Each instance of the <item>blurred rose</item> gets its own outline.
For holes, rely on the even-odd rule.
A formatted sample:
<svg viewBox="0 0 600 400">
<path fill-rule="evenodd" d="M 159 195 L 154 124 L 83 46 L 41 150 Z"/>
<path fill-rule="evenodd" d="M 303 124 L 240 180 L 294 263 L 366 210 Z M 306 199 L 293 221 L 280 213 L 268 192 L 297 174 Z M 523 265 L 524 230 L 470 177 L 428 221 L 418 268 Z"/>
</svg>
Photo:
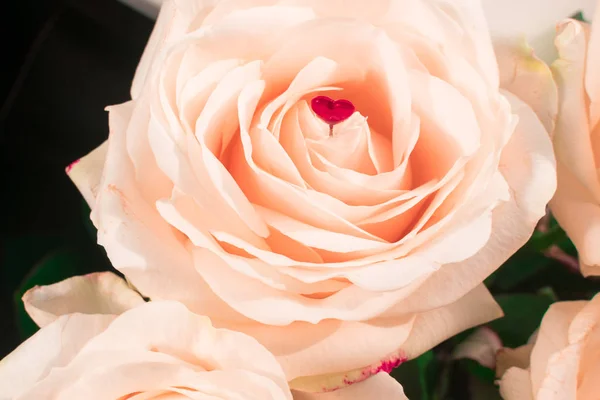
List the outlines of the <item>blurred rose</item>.
<svg viewBox="0 0 600 400">
<path fill-rule="evenodd" d="M 578 249 L 581 268 L 584 275 L 600 275 L 600 187 L 600 90 L 600 27 L 591 28 L 588 24 L 573 20 L 568 20 L 559 24 L 556 42 L 560 57 L 553 65 L 554 74 L 559 87 L 561 98 L 554 143 L 557 160 L 558 180 L 558 189 L 550 205 L 555 217 L 573 241 Z M 595 18 L 600 22 L 600 4 Z"/>
<path fill-rule="evenodd" d="M 276 355 L 293 387 L 318 392 L 358 381 L 414 357 L 460 331 L 500 316 L 501 311 L 481 282 L 528 239 L 555 188 L 554 160 L 548 133 L 554 121 L 556 90 L 549 69 L 522 46 L 499 44 L 500 73 L 479 3 L 471 0 L 381 0 L 371 1 L 275 0 L 187 1 L 166 2 L 139 66 L 132 87 L 132 101 L 110 108 L 110 140 L 69 169 L 69 174 L 90 204 L 99 239 L 114 264 L 145 297 L 180 301 L 196 313 L 209 316 L 216 326 L 242 331 L 254 337 Z M 329 135 L 329 126 L 314 115 L 309 102 L 317 95 L 351 100 L 357 111 Z"/>
<path fill-rule="evenodd" d="M 600 294 L 591 301 L 575 301 L 554 303 L 545 315 L 538 333 L 533 343 L 514 350 L 507 349 L 505 353 L 499 353 L 498 364 L 499 372 L 501 376 L 500 387 L 503 398 L 507 400 L 596 400 L 600 391 Z"/>
<path fill-rule="evenodd" d="M 239 399 L 276 400 L 293 399 L 284 374 L 273 355 L 254 339 L 241 333 L 213 327 L 209 319 L 192 313 L 179 303 L 169 301 L 144 303 L 143 299 L 112 273 L 99 273 L 69 279 L 53 285 L 31 289 L 24 297 L 26 309 L 42 329 L 0 362 L 0 399 L 24 400 L 113 399 Z M 336 398 L 326 394 L 296 393 L 294 400 L 326 400 L 333 398 L 344 400 L 381 399 L 406 399 L 401 386 L 386 374 L 382 373 L 364 382 L 336 392 Z"/>
</svg>

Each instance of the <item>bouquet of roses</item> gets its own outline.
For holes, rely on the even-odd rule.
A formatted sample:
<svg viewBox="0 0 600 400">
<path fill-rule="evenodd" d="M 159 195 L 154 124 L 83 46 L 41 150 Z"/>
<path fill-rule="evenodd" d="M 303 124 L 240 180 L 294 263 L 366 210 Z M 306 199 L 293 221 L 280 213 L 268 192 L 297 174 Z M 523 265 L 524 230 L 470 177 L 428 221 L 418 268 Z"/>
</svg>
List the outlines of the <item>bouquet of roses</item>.
<svg viewBox="0 0 600 400">
<path fill-rule="evenodd" d="M 514 296 L 517 287 L 553 262 L 568 276 L 600 274 L 600 27 L 571 18 L 557 23 L 556 46 L 560 57 L 550 66 L 536 57 L 525 41 L 492 39 L 478 0 L 166 0 L 133 79 L 130 102 L 108 107 L 110 132 L 105 143 L 66 169 L 89 205 L 97 236 L 116 271 L 77 276 L 48 286 L 34 286 L 22 296 L 26 311 L 41 329 L 0 362 L 0 399 L 260 399 L 449 399 L 453 382 L 467 382 L 463 398 L 520 400 L 599 399 L 600 390 L 600 300 L 591 289 L 573 302 L 550 289 Z M 522 310 L 540 308 L 538 320 L 522 321 Z M 569 248 L 564 231 L 577 248 Z"/>
</svg>

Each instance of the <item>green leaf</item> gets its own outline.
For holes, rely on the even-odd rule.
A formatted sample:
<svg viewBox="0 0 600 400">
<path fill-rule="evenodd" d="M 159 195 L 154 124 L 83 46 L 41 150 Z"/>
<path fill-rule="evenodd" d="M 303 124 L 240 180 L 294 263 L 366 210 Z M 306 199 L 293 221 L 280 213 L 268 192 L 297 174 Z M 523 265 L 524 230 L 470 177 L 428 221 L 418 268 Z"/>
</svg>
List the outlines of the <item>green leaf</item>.
<svg viewBox="0 0 600 400">
<path fill-rule="evenodd" d="M 495 371 L 482 365 L 474 360 L 468 359 L 464 359 L 459 361 L 464 367 L 468 372 L 470 376 L 477 377 L 481 382 L 485 382 L 493 384 L 495 380 Z"/>
<path fill-rule="evenodd" d="M 555 300 L 549 296 L 542 294 L 508 294 L 495 296 L 496 300 L 503 309 L 505 316 L 490 323 L 489 327 L 498 333 L 505 347 L 517 347 L 525 344 L 533 333 L 539 326 L 542 319 L 548 308 Z"/>
<path fill-rule="evenodd" d="M 570 18 L 583 22 L 588 22 L 584 17 L 584 15 L 582 11 L 578 11 L 578 12 L 571 16 Z"/>
<path fill-rule="evenodd" d="M 488 287 L 502 291 L 507 291 L 512 290 L 530 279 L 548 267 L 553 261 L 549 259 L 539 252 L 528 247 L 524 247 L 518 251 L 489 278 L 485 281 Z"/>
<path fill-rule="evenodd" d="M 35 286 L 40 285 L 46 285 L 58 282 L 72 276 L 77 275 L 81 272 L 80 268 L 84 261 L 76 252 L 68 249 L 61 249 L 56 251 L 52 252 L 41 258 L 25 278 L 20 286 L 14 294 L 14 301 L 16 310 L 17 322 L 19 330 L 24 340 L 36 332 L 39 329 L 27 314 L 21 299 L 24 293 Z"/>
</svg>

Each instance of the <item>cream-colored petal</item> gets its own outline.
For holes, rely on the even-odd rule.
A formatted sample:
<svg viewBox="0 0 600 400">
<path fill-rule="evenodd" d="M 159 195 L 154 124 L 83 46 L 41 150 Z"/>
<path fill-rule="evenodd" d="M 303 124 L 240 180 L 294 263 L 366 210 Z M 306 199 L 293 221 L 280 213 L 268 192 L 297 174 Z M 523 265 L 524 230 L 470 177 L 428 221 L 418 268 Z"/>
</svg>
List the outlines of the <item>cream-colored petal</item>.
<svg viewBox="0 0 600 400">
<path fill-rule="evenodd" d="M 69 165 L 66 169 L 67 174 L 76 186 L 90 207 L 94 207 L 98 189 L 102 175 L 109 141 L 105 141 L 97 148 L 85 156 Z"/>
<path fill-rule="evenodd" d="M 559 90 L 559 111 L 554 138 L 554 144 L 557 160 L 563 163 L 590 193 L 596 203 L 600 203 L 600 182 L 598 178 L 590 136 L 591 128 L 588 117 L 587 98 L 584 86 L 586 53 L 589 29 L 587 25 L 573 20 L 568 20 L 559 25 L 555 43 L 560 55 L 559 59 L 553 63 L 552 68 Z"/>
<path fill-rule="evenodd" d="M 543 318 L 531 356 L 531 378 L 533 390 L 537 392 L 548 375 L 547 371 L 550 360 L 562 350 L 569 346 L 569 327 L 573 319 L 585 306 L 585 302 L 581 301 L 577 302 L 561 302 L 553 304 L 549 309 Z M 564 354 L 571 354 L 570 351 Z"/>
<path fill-rule="evenodd" d="M 531 109 L 514 96 L 506 94 L 515 105 L 514 112 L 519 114 L 519 124 L 503 152 L 500 162 L 500 170 L 511 189 L 511 197 L 509 201 L 499 204 L 492 212 L 492 235 L 484 247 L 475 255 L 464 261 L 443 266 L 424 283 L 415 294 L 409 296 L 398 304 L 399 309 L 410 310 L 425 310 L 450 304 L 477 286 L 528 240 L 540 218 L 546 213 L 546 205 L 556 189 L 555 162 L 552 147 L 546 131 Z"/>
<path fill-rule="evenodd" d="M 558 159 L 558 190 L 550 203 L 551 211 L 576 246 L 583 275 L 600 275 L 600 247 L 597 243 L 600 239 L 600 205 L 594 199 L 589 191 L 562 161 Z"/>
<path fill-rule="evenodd" d="M 500 87 L 512 93 L 531 106 L 544 125 L 549 134 L 553 133 L 556 121 L 558 109 L 558 89 L 548 65 L 538 58 L 524 38 L 518 39 L 500 39 L 495 41 L 494 46 L 500 73 Z"/>
<path fill-rule="evenodd" d="M 532 389 L 529 371 L 515 367 L 512 367 L 506 371 L 499 383 L 500 385 L 500 393 L 504 400 L 536 400 Z"/>
<path fill-rule="evenodd" d="M 335 391 L 324 393 L 309 393 L 297 391 L 292 391 L 294 400 L 332 400 L 336 399 L 343 400 L 364 400 L 368 399 L 403 400 L 408 400 L 401 385 L 395 379 L 391 377 L 385 372 L 381 372 L 376 375 L 371 377 L 366 380 Z"/>
<path fill-rule="evenodd" d="M 169 44 L 178 39 L 181 39 L 183 35 L 201 21 L 203 16 L 209 12 L 218 1 L 213 0 L 169 0 L 164 2 L 162 6 L 150 37 L 137 68 L 132 84 L 131 93 L 132 98 L 136 99 L 140 94 L 146 81 L 156 67 L 155 63 L 160 54 Z"/>
<path fill-rule="evenodd" d="M 114 315 L 87 315 L 78 314 L 62 316 L 35 334 L 6 357 L 0 361 L 0 399 L 16 399 L 29 390 L 38 381 L 46 377 L 53 368 L 66 366 L 87 342 L 105 329 L 115 317 Z"/>
<path fill-rule="evenodd" d="M 527 344 L 514 349 L 506 348 L 499 349 L 496 355 L 496 377 L 502 377 L 509 368 L 516 367 L 523 369 L 528 369 L 530 364 L 530 359 L 533 348 L 533 344 Z"/>
<path fill-rule="evenodd" d="M 445 340 L 469 328 L 485 323 L 503 316 L 502 310 L 484 285 L 480 285 L 473 290 L 453 303 L 446 306 L 417 314 L 411 335 L 401 348 L 409 359 L 415 358 Z"/>
<path fill-rule="evenodd" d="M 589 119 L 591 128 L 597 126 L 600 121 L 600 29 L 599 25 L 600 17 L 600 4 L 596 4 L 596 9 L 591 28 L 591 33 L 588 45 L 587 61 L 585 83 L 587 94 L 590 100 L 590 112 Z"/>
<path fill-rule="evenodd" d="M 57 283 L 45 286 L 37 286 L 27 291 L 23 297 L 25 308 L 29 315 L 40 327 L 44 327 L 63 315 L 76 313 L 87 314 L 95 314 L 118 315 L 125 311 L 143 303 L 143 299 L 139 294 L 129 287 L 125 281 L 111 272 L 102 272 L 81 276 L 72 277 Z"/>
</svg>

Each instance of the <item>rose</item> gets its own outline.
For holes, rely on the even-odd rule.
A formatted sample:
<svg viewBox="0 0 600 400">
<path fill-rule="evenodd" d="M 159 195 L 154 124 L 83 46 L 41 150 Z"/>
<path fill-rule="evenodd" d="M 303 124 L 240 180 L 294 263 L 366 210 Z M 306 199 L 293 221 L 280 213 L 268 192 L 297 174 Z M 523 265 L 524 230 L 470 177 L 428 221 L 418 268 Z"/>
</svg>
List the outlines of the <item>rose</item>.
<svg viewBox="0 0 600 400">
<path fill-rule="evenodd" d="M 586 400 L 598 399 L 600 372 L 600 352 L 600 294 L 590 301 L 576 301 L 560 302 L 553 304 L 543 318 L 539 331 L 532 343 L 515 350 L 508 349 L 499 355 L 498 364 L 502 376 L 500 387 L 503 398 L 507 400 L 551 400 L 555 399 Z"/>
<path fill-rule="evenodd" d="M 216 326 L 247 332 L 276 355 L 293 387 L 315 392 L 358 381 L 416 356 L 458 332 L 499 316 L 501 311 L 481 282 L 528 239 L 555 188 L 554 161 L 548 131 L 552 129 L 557 93 L 548 68 L 524 48 L 505 43 L 498 46 L 500 74 L 479 2 L 467 0 L 405 0 L 350 2 L 313 0 L 167 1 L 134 77 L 131 102 L 110 107 L 110 136 L 107 142 L 68 170 L 71 177 L 90 204 L 99 239 L 114 266 L 147 298 L 179 300 L 196 313 L 208 315 Z M 310 101 L 318 95 L 348 99 L 357 109 L 353 116 L 334 127 L 334 132 L 311 111 Z"/>
<path fill-rule="evenodd" d="M 213 327 L 208 318 L 193 314 L 178 302 L 145 302 L 119 278 L 109 272 L 80 277 L 75 277 L 53 285 L 35 288 L 27 292 L 24 298 L 26 308 L 30 314 L 43 328 L 0 362 L 0 398 L 17 400 L 34 399 L 166 399 L 206 398 L 215 399 L 293 399 L 283 371 L 272 354 L 254 339 L 241 333 Z M 380 374 L 363 383 L 339 391 L 336 398 L 348 400 L 371 398 L 405 399 L 401 386 L 386 374 Z M 327 400 L 331 395 L 297 393 L 295 400 Z"/>
<path fill-rule="evenodd" d="M 586 275 L 600 275 L 600 248 L 597 243 L 600 238 L 600 181 L 598 173 L 600 150 L 600 82 L 600 29 L 595 24 L 591 29 L 588 24 L 573 20 L 568 20 L 558 25 L 558 33 L 555 41 L 559 52 L 559 59 L 552 65 L 561 95 L 560 108 L 554 140 L 554 145 L 557 159 L 558 189 L 551 203 L 552 212 L 577 247 L 582 272 Z M 598 5 L 595 21 L 600 21 L 600 5 Z"/>
</svg>

